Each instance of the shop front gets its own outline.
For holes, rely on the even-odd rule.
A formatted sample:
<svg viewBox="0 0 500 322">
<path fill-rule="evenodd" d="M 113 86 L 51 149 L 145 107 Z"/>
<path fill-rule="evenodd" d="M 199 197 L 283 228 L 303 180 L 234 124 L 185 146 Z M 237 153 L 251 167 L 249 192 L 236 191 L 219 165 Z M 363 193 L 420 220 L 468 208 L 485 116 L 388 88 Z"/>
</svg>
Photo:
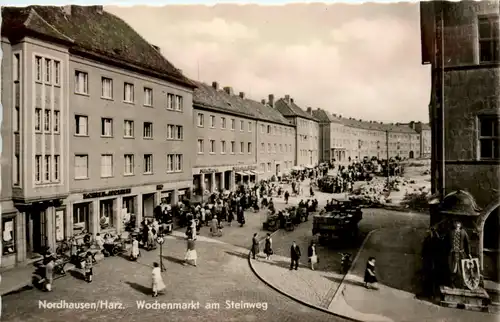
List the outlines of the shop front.
<svg viewBox="0 0 500 322">
<path fill-rule="evenodd" d="M 237 166 L 233 167 L 233 171 L 235 172 L 236 179 L 236 183 L 239 184 L 255 184 L 256 180 L 256 174 L 255 172 L 257 168 L 257 167 L 252 165 L 250 166 Z"/>
<path fill-rule="evenodd" d="M 209 168 L 193 168 L 193 190 L 195 194 L 198 198 L 204 195 L 207 195 L 216 192 L 221 192 L 225 190 L 231 190 L 235 187 L 234 180 L 234 173 L 231 167 L 213 167 Z"/>
</svg>

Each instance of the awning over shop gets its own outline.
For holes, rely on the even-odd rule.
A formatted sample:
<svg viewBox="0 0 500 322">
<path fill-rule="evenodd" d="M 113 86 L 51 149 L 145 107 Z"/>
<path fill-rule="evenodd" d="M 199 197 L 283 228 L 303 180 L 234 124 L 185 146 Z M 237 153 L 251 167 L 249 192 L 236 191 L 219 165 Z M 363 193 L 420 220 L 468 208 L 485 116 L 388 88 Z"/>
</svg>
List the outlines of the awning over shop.
<svg viewBox="0 0 500 322">
<path fill-rule="evenodd" d="M 264 172 L 255 170 L 252 170 L 251 172 L 253 175 L 264 174 Z"/>
<path fill-rule="evenodd" d="M 310 169 L 314 169 L 314 166 L 310 165 L 306 165 L 305 168 Z"/>
<path fill-rule="evenodd" d="M 250 172 L 252 171 L 244 171 L 244 173 L 246 176 L 250 176 L 254 174 Z"/>
<path fill-rule="evenodd" d="M 296 166 L 292 167 L 292 170 L 299 171 L 300 171 L 304 170 L 304 168 L 300 166 Z"/>
<path fill-rule="evenodd" d="M 241 176 L 245 176 L 246 174 L 244 172 L 240 171 L 241 172 L 235 172 L 235 174 L 237 174 Z"/>
</svg>

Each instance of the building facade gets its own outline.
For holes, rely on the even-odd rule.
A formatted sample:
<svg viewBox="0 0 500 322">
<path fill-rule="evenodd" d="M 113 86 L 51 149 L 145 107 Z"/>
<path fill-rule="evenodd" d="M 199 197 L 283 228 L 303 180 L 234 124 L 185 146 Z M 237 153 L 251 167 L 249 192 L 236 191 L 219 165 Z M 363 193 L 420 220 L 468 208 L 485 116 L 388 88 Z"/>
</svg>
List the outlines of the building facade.
<svg viewBox="0 0 500 322">
<path fill-rule="evenodd" d="M 421 134 L 405 124 L 388 124 L 371 121 L 364 121 L 351 118 L 345 118 L 340 115 L 332 114 L 321 109 L 315 109 L 312 114 L 320 121 L 321 132 L 322 157 L 321 161 L 325 162 L 334 160 L 340 163 L 348 163 L 352 161 L 375 157 L 379 159 L 394 158 L 396 157 L 410 159 L 421 157 Z"/>
<path fill-rule="evenodd" d="M 499 17 L 499 1 L 459 2 L 448 2 L 434 1 L 421 4 L 422 63 L 432 66 L 432 100 L 430 109 L 433 145 L 432 156 L 432 189 L 442 197 L 458 190 L 466 191 L 472 196 L 480 209 L 475 230 L 479 243 L 475 250 L 482 259 L 485 279 L 498 279 L 499 229 L 500 186 L 499 182 L 500 172 L 499 134 L 500 114 L 499 94 L 500 82 Z"/>
<path fill-rule="evenodd" d="M 194 122 L 196 135 L 197 147 L 193 171 L 193 185 L 195 194 L 201 196 L 215 191 L 232 190 L 240 183 L 255 183 L 262 179 L 268 179 L 273 176 L 279 176 L 295 164 L 295 127 L 291 124 L 277 111 L 265 103 L 249 100 L 242 91 L 236 95 L 231 87 L 219 88 L 218 82 L 213 82 L 211 86 L 203 83 L 197 83 L 198 87 L 194 93 Z"/>
<path fill-rule="evenodd" d="M 13 174 L 2 179 L 2 267 L 10 267 L 36 257 L 46 246 L 54 250 L 58 243 L 71 236 L 79 236 L 85 231 L 92 233 L 121 233 L 125 219 L 135 215 L 137 226 L 145 216 L 153 216 L 153 208 L 164 198 L 171 202 L 189 193 L 191 186 L 192 148 L 195 139 L 183 133 L 192 125 L 192 94 L 195 86 L 168 62 L 155 47 L 148 43 L 123 21 L 104 11 L 101 6 L 86 6 L 2 8 L 2 48 L 4 55 L 2 62 L 3 152 L 2 172 Z M 113 25 L 123 31 L 118 35 L 109 33 L 107 28 L 91 28 L 79 22 L 91 19 L 94 24 Z M 166 123 L 171 123 L 176 129 L 171 133 Z M 120 62 L 115 59 L 115 55 L 120 55 Z"/>
<path fill-rule="evenodd" d="M 320 135 L 319 122 L 312 114 L 312 110 L 310 107 L 307 112 L 300 108 L 289 95 L 279 99 L 275 103 L 273 94 L 270 94 L 268 104 L 275 107 L 283 116 L 296 126 L 296 156 L 295 158 L 297 166 L 308 167 L 319 165 L 319 150 L 320 146 L 319 139 Z"/>
</svg>

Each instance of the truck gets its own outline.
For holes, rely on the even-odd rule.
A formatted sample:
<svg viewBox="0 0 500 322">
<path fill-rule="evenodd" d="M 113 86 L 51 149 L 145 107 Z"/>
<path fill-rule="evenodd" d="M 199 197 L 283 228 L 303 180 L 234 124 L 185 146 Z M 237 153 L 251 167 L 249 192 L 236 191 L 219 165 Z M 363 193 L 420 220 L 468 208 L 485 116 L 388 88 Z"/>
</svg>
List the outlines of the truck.
<svg viewBox="0 0 500 322">
<path fill-rule="evenodd" d="M 318 241 L 321 245 L 335 240 L 339 240 L 343 242 L 354 242 L 358 234 L 358 225 L 363 216 L 361 208 L 351 201 L 336 201 L 336 204 L 328 209 L 327 211 L 323 210 L 320 214 L 313 216 L 313 227 L 312 232 L 313 236 L 319 235 Z"/>
</svg>

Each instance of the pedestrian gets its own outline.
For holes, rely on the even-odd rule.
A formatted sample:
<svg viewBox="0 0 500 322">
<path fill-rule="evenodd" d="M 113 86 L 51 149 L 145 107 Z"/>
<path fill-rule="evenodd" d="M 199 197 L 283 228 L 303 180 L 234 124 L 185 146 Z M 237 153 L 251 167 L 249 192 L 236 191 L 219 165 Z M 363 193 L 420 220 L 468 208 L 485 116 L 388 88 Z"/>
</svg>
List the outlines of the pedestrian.
<svg viewBox="0 0 500 322">
<path fill-rule="evenodd" d="M 284 195 L 286 205 L 287 204 L 288 204 L 289 197 L 290 195 L 288 191 L 289 190 L 287 190 Z"/>
<path fill-rule="evenodd" d="M 160 292 L 166 288 L 161 275 L 161 269 L 158 263 L 154 261 L 153 265 L 152 276 L 152 295 L 153 297 L 157 297 L 159 292 Z"/>
<path fill-rule="evenodd" d="M 211 222 L 211 226 L 210 231 L 211 229 L 212 236 L 219 236 L 219 225 L 218 221 L 217 216 L 214 215 L 212 220 Z"/>
<path fill-rule="evenodd" d="M 91 251 L 86 253 L 85 261 L 85 265 L 84 269 L 85 273 L 85 280 L 89 283 L 91 283 L 93 278 L 93 259 Z"/>
<path fill-rule="evenodd" d="M 265 241 L 265 245 L 264 252 L 266 255 L 266 259 L 269 260 L 270 260 L 270 256 L 273 254 L 272 245 L 272 241 L 270 233 L 267 233 L 267 236 Z"/>
<path fill-rule="evenodd" d="M 252 246 L 251 251 L 253 260 L 254 259 L 256 259 L 256 256 L 259 252 L 259 242 L 257 238 L 258 234 L 256 233 L 254 233 L 252 240 Z"/>
<path fill-rule="evenodd" d="M 314 242 L 315 241 L 311 241 L 310 245 L 308 248 L 308 253 L 309 261 L 311 266 L 311 270 L 314 270 L 314 266 L 318 261 L 318 259 L 316 251 L 316 246 Z"/>
<path fill-rule="evenodd" d="M 197 253 L 195 247 L 195 239 L 191 238 L 187 240 L 187 250 L 185 256 L 185 260 L 184 265 L 186 265 L 191 261 L 193 262 L 193 266 L 197 267 Z"/>
<path fill-rule="evenodd" d="M 190 228 L 191 235 L 191 239 L 195 240 L 197 235 L 198 226 L 195 218 L 193 217 L 192 221 L 191 222 L 191 230 Z"/>
<path fill-rule="evenodd" d="M 51 253 L 46 259 L 47 261 L 45 265 L 45 287 L 48 292 L 52 291 L 53 273 L 54 268 L 55 264 L 55 256 Z"/>
<path fill-rule="evenodd" d="M 370 288 L 377 289 L 376 285 L 377 281 L 376 275 L 375 272 L 375 263 L 376 261 L 374 257 L 370 257 L 368 260 L 365 272 L 364 280 L 366 288 Z"/>
<path fill-rule="evenodd" d="M 139 243 L 136 237 L 134 237 L 132 243 L 131 251 L 131 255 L 130 256 L 132 261 L 134 261 L 138 259 L 139 255 Z"/>
<path fill-rule="evenodd" d="M 299 247 L 294 240 L 291 247 L 291 259 L 290 270 L 294 269 L 297 270 L 298 270 L 299 260 L 301 256 L 300 248 Z"/>
</svg>

